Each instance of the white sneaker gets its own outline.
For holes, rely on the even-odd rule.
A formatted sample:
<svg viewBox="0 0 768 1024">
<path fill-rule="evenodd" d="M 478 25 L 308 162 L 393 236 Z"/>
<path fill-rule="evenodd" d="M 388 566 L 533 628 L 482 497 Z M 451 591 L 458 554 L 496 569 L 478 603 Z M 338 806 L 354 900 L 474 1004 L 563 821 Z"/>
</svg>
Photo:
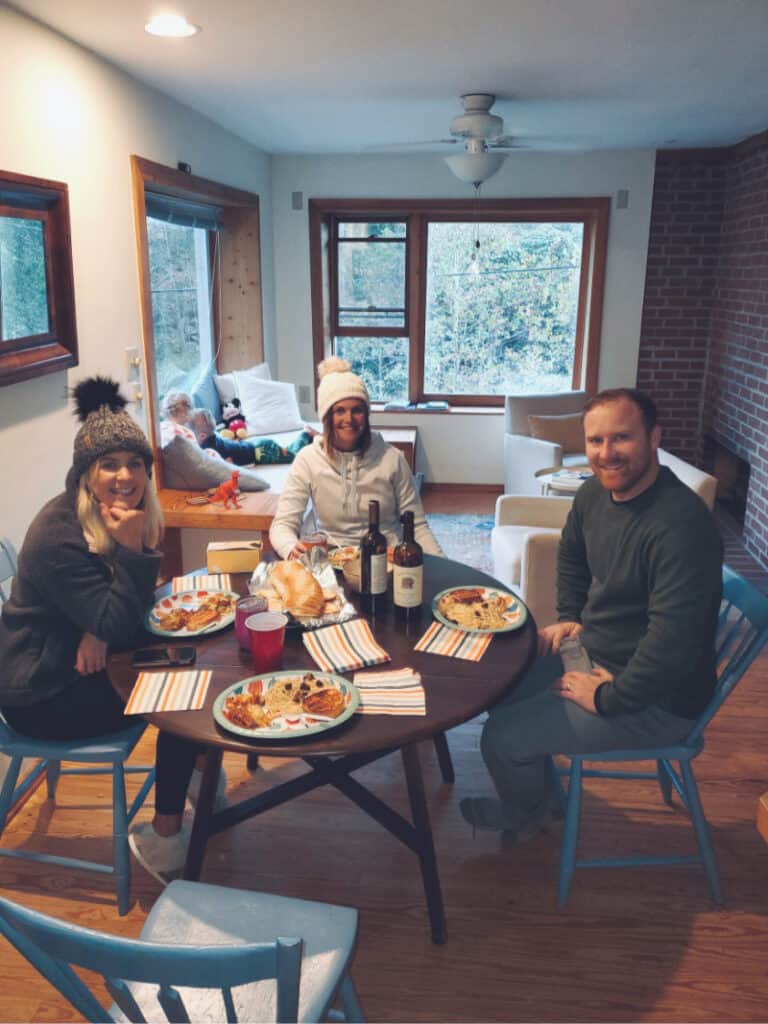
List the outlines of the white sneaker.
<svg viewBox="0 0 768 1024">
<path fill-rule="evenodd" d="M 213 810 L 216 811 L 224 810 L 230 806 L 226 793 L 227 785 L 227 777 L 223 767 L 220 771 L 214 801 Z M 187 792 L 187 800 L 194 809 L 198 804 L 203 772 L 194 768 Z"/>
<path fill-rule="evenodd" d="M 167 837 L 161 836 L 155 831 L 151 822 L 146 822 L 134 827 L 129 834 L 128 840 L 131 851 L 145 870 L 164 885 L 181 875 L 185 863 L 191 832 L 191 823 L 184 822 L 179 833 Z"/>
</svg>

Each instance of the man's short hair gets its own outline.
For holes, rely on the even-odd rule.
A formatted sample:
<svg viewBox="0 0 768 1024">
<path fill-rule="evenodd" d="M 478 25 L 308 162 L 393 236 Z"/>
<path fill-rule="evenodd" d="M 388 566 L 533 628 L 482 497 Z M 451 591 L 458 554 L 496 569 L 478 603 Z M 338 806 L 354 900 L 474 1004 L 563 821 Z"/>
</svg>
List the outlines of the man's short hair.
<svg viewBox="0 0 768 1024">
<path fill-rule="evenodd" d="M 582 419 L 596 407 L 623 399 L 627 399 L 639 408 L 646 431 L 649 435 L 658 422 L 657 406 L 651 397 L 638 389 L 623 387 L 603 390 L 587 401 L 582 412 Z"/>
</svg>

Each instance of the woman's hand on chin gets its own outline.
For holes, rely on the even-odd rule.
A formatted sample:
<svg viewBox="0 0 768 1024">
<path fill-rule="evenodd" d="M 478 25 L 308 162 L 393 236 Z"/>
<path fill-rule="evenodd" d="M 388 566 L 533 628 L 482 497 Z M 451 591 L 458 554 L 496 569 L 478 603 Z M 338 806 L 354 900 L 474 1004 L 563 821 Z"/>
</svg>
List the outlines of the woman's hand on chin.
<svg viewBox="0 0 768 1024">
<path fill-rule="evenodd" d="M 99 506 L 103 522 L 107 531 L 114 541 L 122 546 L 138 552 L 143 550 L 144 511 L 124 509 L 114 505 L 109 506 L 102 502 Z"/>
</svg>

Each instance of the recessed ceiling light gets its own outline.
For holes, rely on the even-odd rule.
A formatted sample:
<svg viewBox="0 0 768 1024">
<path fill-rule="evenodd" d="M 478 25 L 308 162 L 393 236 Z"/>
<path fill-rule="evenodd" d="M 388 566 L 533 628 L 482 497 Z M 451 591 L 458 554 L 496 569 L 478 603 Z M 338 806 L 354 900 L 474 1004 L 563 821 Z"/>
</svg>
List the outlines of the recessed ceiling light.
<svg viewBox="0 0 768 1024">
<path fill-rule="evenodd" d="M 170 13 L 164 13 L 152 17 L 145 25 L 145 32 L 157 36 L 179 38 L 190 37 L 201 31 L 200 27 L 189 22 L 184 16 Z"/>
</svg>

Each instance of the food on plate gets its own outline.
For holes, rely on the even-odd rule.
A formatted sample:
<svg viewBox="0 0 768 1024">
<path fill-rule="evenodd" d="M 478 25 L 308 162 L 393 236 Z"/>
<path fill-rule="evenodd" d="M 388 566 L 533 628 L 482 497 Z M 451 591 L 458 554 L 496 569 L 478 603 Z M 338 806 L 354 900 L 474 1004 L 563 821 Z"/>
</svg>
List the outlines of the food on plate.
<svg viewBox="0 0 768 1024">
<path fill-rule="evenodd" d="M 359 553 L 359 546 L 348 546 L 334 549 L 329 552 L 329 560 L 334 569 L 340 570 L 348 563 L 358 557 Z"/>
<path fill-rule="evenodd" d="M 303 701 L 303 709 L 309 713 L 334 718 L 341 714 L 345 705 L 344 695 L 338 690 L 333 688 L 323 688 L 307 695 Z"/>
<path fill-rule="evenodd" d="M 314 617 L 322 615 L 325 601 L 322 589 L 317 580 L 308 569 L 297 560 L 277 562 L 273 567 L 270 574 L 270 583 L 280 598 L 284 609 L 295 615 L 305 617 Z"/>
<path fill-rule="evenodd" d="M 509 604 L 509 598 L 501 594 L 491 596 L 480 588 L 461 588 L 443 595 L 438 602 L 438 609 L 446 619 L 464 628 L 483 630 L 499 629 L 509 625 L 510 620 L 503 615 Z"/>
<path fill-rule="evenodd" d="M 226 615 L 234 612 L 236 597 L 227 593 L 219 592 L 206 595 L 199 603 L 194 603 L 189 607 L 173 607 L 168 611 L 156 610 L 155 615 L 157 626 L 166 632 L 177 632 L 185 630 L 191 633 L 197 632 L 219 621 Z"/>
<path fill-rule="evenodd" d="M 338 717 L 345 708 L 345 696 L 341 691 L 327 685 L 311 673 L 282 678 L 262 694 L 262 680 L 257 680 L 250 684 L 247 691 L 231 695 L 224 702 L 222 713 L 229 721 L 244 728 L 256 728 L 268 726 L 280 716 L 308 714 L 332 718 Z"/>
<path fill-rule="evenodd" d="M 223 715 L 234 724 L 244 728 L 255 728 L 269 724 L 269 720 L 264 712 L 263 699 L 251 692 L 233 694 L 228 697 L 223 706 Z"/>
</svg>

